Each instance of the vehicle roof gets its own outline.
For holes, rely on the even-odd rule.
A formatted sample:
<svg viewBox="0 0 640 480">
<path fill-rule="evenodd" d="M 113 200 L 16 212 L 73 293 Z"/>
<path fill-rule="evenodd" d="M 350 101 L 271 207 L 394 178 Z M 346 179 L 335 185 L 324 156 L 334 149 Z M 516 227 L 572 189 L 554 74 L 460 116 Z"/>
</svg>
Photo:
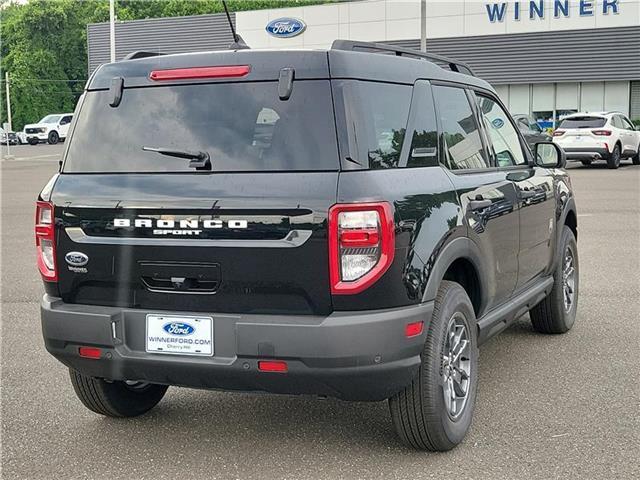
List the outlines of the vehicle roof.
<svg viewBox="0 0 640 480">
<path fill-rule="evenodd" d="M 563 119 L 578 117 L 589 116 L 609 117 L 616 114 L 620 115 L 624 115 L 624 113 L 617 111 L 596 111 L 594 112 L 580 112 L 568 115 Z"/>
<path fill-rule="evenodd" d="M 113 77 L 123 77 L 125 88 L 155 85 L 160 83 L 149 79 L 150 71 L 157 70 L 196 67 L 234 65 L 251 65 L 251 73 L 234 81 L 276 80 L 283 67 L 294 67 L 296 79 L 348 78 L 386 82 L 412 84 L 419 79 L 447 81 L 478 87 L 493 91 L 492 87 L 486 82 L 476 77 L 447 70 L 428 60 L 370 52 L 331 49 L 327 50 L 233 50 L 163 55 L 121 61 L 103 65 L 97 69 L 87 83 L 87 90 L 109 89 Z M 192 83 L 211 83 L 212 79 L 183 81 L 162 81 L 162 85 Z"/>
</svg>

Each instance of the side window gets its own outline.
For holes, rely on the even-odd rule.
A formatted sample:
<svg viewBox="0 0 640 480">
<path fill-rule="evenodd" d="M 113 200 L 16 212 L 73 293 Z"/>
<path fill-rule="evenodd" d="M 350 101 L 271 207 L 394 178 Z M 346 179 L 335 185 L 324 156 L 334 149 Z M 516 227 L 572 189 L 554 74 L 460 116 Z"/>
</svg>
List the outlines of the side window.
<svg viewBox="0 0 640 480">
<path fill-rule="evenodd" d="M 344 122 L 344 129 L 347 133 L 347 155 L 366 168 L 375 169 L 398 168 L 400 161 L 400 156 L 407 126 L 413 86 L 354 80 L 338 80 L 333 83 L 337 98 L 341 97 L 344 104 L 344 119 L 338 114 L 339 132 L 341 122 Z"/>
<path fill-rule="evenodd" d="M 477 95 L 477 99 L 480 112 L 484 120 L 490 141 L 496 157 L 497 165 L 503 167 L 527 164 L 527 160 L 523 152 L 519 137 L 508 115 L 497 102 L 490 98 L 482 95 Z"/>
<path fill-rule="evenodd" d="M 530 126 L 526 118 L 519 118 L 517 121 L 517 125 L 520 130 L 526 133 L 527 132 L 529 132 L 530 128 Z"/>
<path fill-rule="evenodd" d="M 70 123 L 72 118 L 72 116 L 68 115 L 70 116 L 66 116 L 62 117 L 61 122 L 60 120 L 60 125 L 65 125 Z"/>
<path fill-rule="evenodd" d="M 614 127 L 619 128 L 625 128 L 623 127 L 623 123 L 621 120 L 619 115 L 614 115 L 611 120 L 611 123 Z"/>
<path fill-rule="evenodd" d="M 484 151 L 477 122 L 470 105 L 465 91 L 461 88 L 442 86 L 434 86 L 433 90 L 440 120 L 446 160 L 449 168 L 453 170 L 488 168 L 489 164 Z"/>
<path fill-rule="evenodd" d="M 415 87 L 414 92 L 415 105 L 412 108 L 412 120 L 413 130 L 407 167 L 415 167 L 438 166 L 438 142 L 437 125 L 432 91 L 428 83 L 422 82 L 418 82 Z"/>
<path fill-rule="evenodd" d="M 627 130 L 631 130 L 634 131 L 635 129 L 633 125 L 631 123 L 626 117 L 622 116 L 621 118 L 622 120 L 623 128 Z"/>
</svg>

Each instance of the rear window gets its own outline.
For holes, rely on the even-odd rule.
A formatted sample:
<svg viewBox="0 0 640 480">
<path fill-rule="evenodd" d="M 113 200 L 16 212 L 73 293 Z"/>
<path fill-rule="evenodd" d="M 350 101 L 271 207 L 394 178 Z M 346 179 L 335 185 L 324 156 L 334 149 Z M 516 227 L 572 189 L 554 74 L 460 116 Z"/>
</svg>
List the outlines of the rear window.
<svg viewBox="0 0 640 480">
<path fill-rule="evenodd" d="M 584 116 L 582 117 L 573 117 L 563 120 L 560 124 L 558 128 L 568 129 L 575 128 L 597 128 L 602 127 L 606 124 L 607 120 L 606 118 L 590 116 Z"/>
<path fill-rule="evenodd" d="M 150 87 L 125 89 L 120 105 L 115 108 L 109 106 L 111 96 L 109 91 L 87 92 L 65 159 L 64 172 L 68 173 L 194 172 L 188 160 L 143 150 L 143 146 L 193 152 L 204 152 L 209 155 L 213 171 L 262 171 L 337 170 L 339 162 L 329 80 L 295 81 L 289 101 L 279 100 L 277 82 L 249 82 Z"/>
</svg>

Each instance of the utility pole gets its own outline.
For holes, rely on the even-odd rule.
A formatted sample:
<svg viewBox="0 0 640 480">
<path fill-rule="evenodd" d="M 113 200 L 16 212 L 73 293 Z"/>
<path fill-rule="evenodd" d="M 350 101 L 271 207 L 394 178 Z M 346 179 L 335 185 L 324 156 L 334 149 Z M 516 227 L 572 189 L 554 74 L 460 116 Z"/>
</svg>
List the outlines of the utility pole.
<svg viewBox="0 0 640 480">
<path fill-rule="evenodd" d="M 116 59 L 115 40 L 115 0 L 110 0 L 110 62 L 114 63 Z"/>
<path fill-rule="evenodd" d="M 8 135 L 12 130 L 12 119 L 10 97 L 10 92 L 9 75 L 8 71 L 5 71 L 6 100 L 7 106 L 7 114 L 8 122 L 7 120 L 8 128 L 6 133 L 7 137 L 7 154 L 4 158 L 12 158 L 10 151 L 10 144 L 9 140 Z"/>
<path fill-rule="evenodd" d="M 421 31 L 420 50 L 426 53 L 426 0 L 421 0 Z"/>
</svg>

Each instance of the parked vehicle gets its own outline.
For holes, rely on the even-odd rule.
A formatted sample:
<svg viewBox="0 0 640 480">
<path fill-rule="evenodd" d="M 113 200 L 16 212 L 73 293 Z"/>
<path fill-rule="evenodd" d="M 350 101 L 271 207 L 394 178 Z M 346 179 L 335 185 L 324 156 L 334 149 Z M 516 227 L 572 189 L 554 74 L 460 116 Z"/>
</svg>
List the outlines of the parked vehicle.
<svg viewBox="0 0 640 480">
<path fill-rule="evenodd" d="M 605 160 L 609 168 L 618 169 L 622 158 L 630 158 L 634 165 L 640 165 L 640 132 L 625 115 L 619 112 L 595 112 L 593 113 L 578 113 L 565 118 L 553 134 L 553 141 L 565 151 L 568 160 L 581 161 L 583 165 L 590 165 L 593 161 Z"/>
<path fill-rule="evenodd" d="M 0 144 L 5 145 L 9 144 L 10 145 L 16 145 L 19 143 L 16 135 L 15 132 L 8 132 L 1 128 L 0 129 Z"/>
<path fill-rule="evenodd" d="M 32 145 L 45 141 L 51 144 L 56 144 L 60 141 L 62 141 L 66 138 L 73 116 L 72 112 L 67 114 L 56 114 L 48 115 L 35 124 L 29 124 L 24 127 L 24 131 L 26 135 L 28 143 Z"/>
<path fill-rule="evenodd" d="M 28 143 L 26 134 L 23 129 L 23 131 L 16 132 L 17 140 L 18 138 L 18 143 L 21 145 L 26 144 Z"/>
<path fill-rule="evenodd" d="M 89 410 L 113 417 L 137 416 L 157 405 L 169 386 L 330 396 L 346 400 L 389 401 L 391 416 L 401 441 L 420 450 L 449 450 L 460 442 L 471 425 L 478 382 L 478 347 L 528 311 L 537 332 L 566 333 L 575 322 L 579 288 L 576 208 L 562 150 L 552 143 L 536 143 L 533 155 L 493 88 L 462 64 L 445 58 L 449 71 L 428 60 L 443 58 L 400 48 L 337 40 L 329 51 L 232 51 L 138 57 L 99 67 L 90 80 L 79 105 L 60 173 L 53 177 L 38 197 L 36 219 L 38 263 L 46 291 L 40 308 L 46 349 L 69 368 L 74 391 Z"/>
<path fill-rule="evenodd" d="M 536 143 L 552 141 L 552 137 L 543 130 L 533 117 L 527 114 L 514 114 L 513 118 L 516 122 L 516 124 L 522 133 L 529 146 L 533 149 Z"/>
</svg>

